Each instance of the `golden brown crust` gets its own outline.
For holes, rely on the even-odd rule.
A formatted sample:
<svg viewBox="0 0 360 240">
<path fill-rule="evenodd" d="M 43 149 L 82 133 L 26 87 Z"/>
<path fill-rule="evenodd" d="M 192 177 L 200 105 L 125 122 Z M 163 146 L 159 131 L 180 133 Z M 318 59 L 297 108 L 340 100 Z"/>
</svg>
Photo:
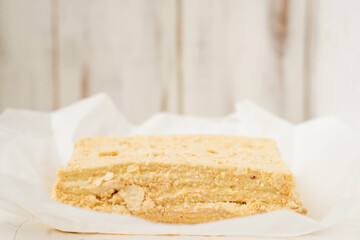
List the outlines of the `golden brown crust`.
<svg viewBox="0 0 360 240">
<path fill-rule="evenodd" d="M 75 151 L 69 164 L 58 171 L 58 180 L 54 187 L 52 194 L 53 199 L 72 205 L 100 211 L 135 215 L 156 222 L 179 223 L 196 223 L 212 221 L 281 209 L 290 209 L 306 215 L 306 211 L 294 190 L 295 186 L 294 177 L 281 159 L 275 144 L 272 140 L 210 135 L 181 135 L 179 136 L 138 136 L 126 138 L 107 138 L 103 137 L 81 139 L 75 146 Z"/>
</svg>

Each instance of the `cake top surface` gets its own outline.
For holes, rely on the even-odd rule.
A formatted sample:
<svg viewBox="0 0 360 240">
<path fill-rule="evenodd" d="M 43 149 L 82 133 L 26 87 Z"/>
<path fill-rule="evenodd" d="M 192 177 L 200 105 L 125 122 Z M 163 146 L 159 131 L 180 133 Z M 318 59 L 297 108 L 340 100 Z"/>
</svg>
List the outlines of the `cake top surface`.
<svg viewBox="0 0 360 240">
<path fill-rule="evenodd" d="M 241 169 L 261 169 L 267 171 L 275 172 L 290 173 L 289 169 L 281 159 L 275 141 L 263 138 L 253 138 L 219 135 L 164 135 L 162 136 L 142 136 L 120 137 L 96 137 L 84 138 L 80 140 L 75 144 L 75 149 L 72 158 L 65 168 L 96 168 L 116 165 L 122 163 L 136 164 L 160 163 L 178 165 L 184 164 L 188 165 L 199 166 L 231 167 Z"/>
</svg>

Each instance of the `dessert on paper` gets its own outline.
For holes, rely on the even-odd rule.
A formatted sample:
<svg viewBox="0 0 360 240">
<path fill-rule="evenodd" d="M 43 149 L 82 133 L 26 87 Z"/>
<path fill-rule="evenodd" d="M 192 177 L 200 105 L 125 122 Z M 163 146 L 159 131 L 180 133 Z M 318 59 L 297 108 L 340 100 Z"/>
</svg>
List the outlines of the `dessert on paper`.
<svg viewBox="0 0 360 240">
<path fill-rule="evenodd" d="M 295 180 L 289 169 L 281 159 L 279 152 L 273 140 L 262 138 L 253 138 L 219 135 L 171 135 L 161 136 L 151 135 L 149 136 L 117 137 L 101 137 L 83 138 L 75 143 L 75 150 L 69 163 L 58 171 L 58 178 L 52 193 L 52 198 L 66 204 L 104 212 L 133 215 L 155 222 L 193 224 L 268 212 L 287 208 L 306 215 L 307 211 L 302 205 L 295 190 Z"/>
<path fill-rule="evenodd" d="M 25 110 L 6 110 L 0 117 L 0 205 L 6 207 L 28 213 L 39 222 L 63 231 L 97 233 L 215 235 L 296 236 L 316 231 L 331 226 L 346 216 L 360 198 L 359 177 L 359 138 L 353 131 L 334 117 L 327 117 L 313 120 L 297 125 L 293 125 L 267 112 L 250 102 L 237 103 L 235 112 L 227 116 L 219 118 L 204 118 L 163 113 L 157 114 L 138 126 L 130 124 L 105 94 L 99 94 L 54 112 L 47 113 Z M 139 135 L 189 135 L 218 135 L 273 139 L 276 143 L 282 159 L 293 174 L 296 184 L 295 192 L 299 193 L 301 201 L 309 212 L 305 215 L 287 209 L 197 224 L 178 224 L 156 223 L 126 214 L 115 214 L 89 210 L 60 203 L 51 199 L 50 195 L 53 184 L 57 181 L 57 170 L 66 165 L 73 153 L 75 143 L 81 139 L 91 136 L 124 137 Z M 111 173 L 105 173 L 102 182 L 113 177 Z M 129 167 L 130 172 L 135 168 Z"/>
</svg>

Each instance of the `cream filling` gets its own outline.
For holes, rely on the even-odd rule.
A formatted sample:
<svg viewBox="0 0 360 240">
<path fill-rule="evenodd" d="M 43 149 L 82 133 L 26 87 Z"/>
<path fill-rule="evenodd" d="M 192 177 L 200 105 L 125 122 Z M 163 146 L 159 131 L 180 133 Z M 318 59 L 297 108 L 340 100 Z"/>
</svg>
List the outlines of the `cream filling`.
<svg viewBox="0 0 360 240">
<path fill-rule="evenodd" d="M 92 208 L 104 211 L 124 213 L 146 212 L 158 208 L 180 208 L 195 209 L 204 206 L 218 207 L 235 210 L 250 205 L 256 208 L 260 211 L 278 209 L 284 207 L 295 209 L 299 208 L 301 204 L 293 192 L 294 182 L 291 175 L 281 175 L 253 170 L 237 171 L 228 168 L 192 167 L 187 166 L 147 165 L 127 165 L 123 164 L 109 169 L 99 169 L 95 171 L 83 171 L 81 175 L 74 171 L 60 171 L 58 180 L 53 193 L 53 198 L 76 206 Z"/>
</svg>

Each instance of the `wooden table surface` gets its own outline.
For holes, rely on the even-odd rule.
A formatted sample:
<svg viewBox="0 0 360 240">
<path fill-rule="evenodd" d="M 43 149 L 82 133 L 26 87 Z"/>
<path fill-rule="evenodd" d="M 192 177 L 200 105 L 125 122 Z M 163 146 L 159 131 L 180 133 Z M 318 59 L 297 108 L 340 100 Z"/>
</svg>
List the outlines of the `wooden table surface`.
<svg viewBox="0 0 360 240">
<path fill-rule="evenodd" d="M 105 239 L 109 240 L 122 239 L 134 239 L 138 240 L 145 239 L 151 240 L 180 239 L 186 239 L 190 240 L 199 239 L 205 239 L 209 240 L 214 239 L 220 239 L 220 237 L 192 236 L 171 236 L 129 235 L 92 234 L 88 234 L 66 233 L 54 230 L 44 225 L 39 223 L 32 219 L 26 219 L 0 209 L 0 240 L 38 240 L 45 239 L 50 240 L 54 239 L 59 240 L 72 240 L 76 239 L 89 240 L 101 240 Z M 360 207 L 352 212 L 349 216 L 331 228 L 296 238 L 281 238 L 284 239 L 325 239 L 329 240 L 338 239 L 354 240 L 360 239 Z M 241 237 L 227 237 L 224 239 L 237 239 L 241 240 L 252 239 L 250 240 L 265 239 L 258 237 L 248 237 L 245 236 Z M 277 238 L 265 238 L 269 240 Z"/>
</svg>

